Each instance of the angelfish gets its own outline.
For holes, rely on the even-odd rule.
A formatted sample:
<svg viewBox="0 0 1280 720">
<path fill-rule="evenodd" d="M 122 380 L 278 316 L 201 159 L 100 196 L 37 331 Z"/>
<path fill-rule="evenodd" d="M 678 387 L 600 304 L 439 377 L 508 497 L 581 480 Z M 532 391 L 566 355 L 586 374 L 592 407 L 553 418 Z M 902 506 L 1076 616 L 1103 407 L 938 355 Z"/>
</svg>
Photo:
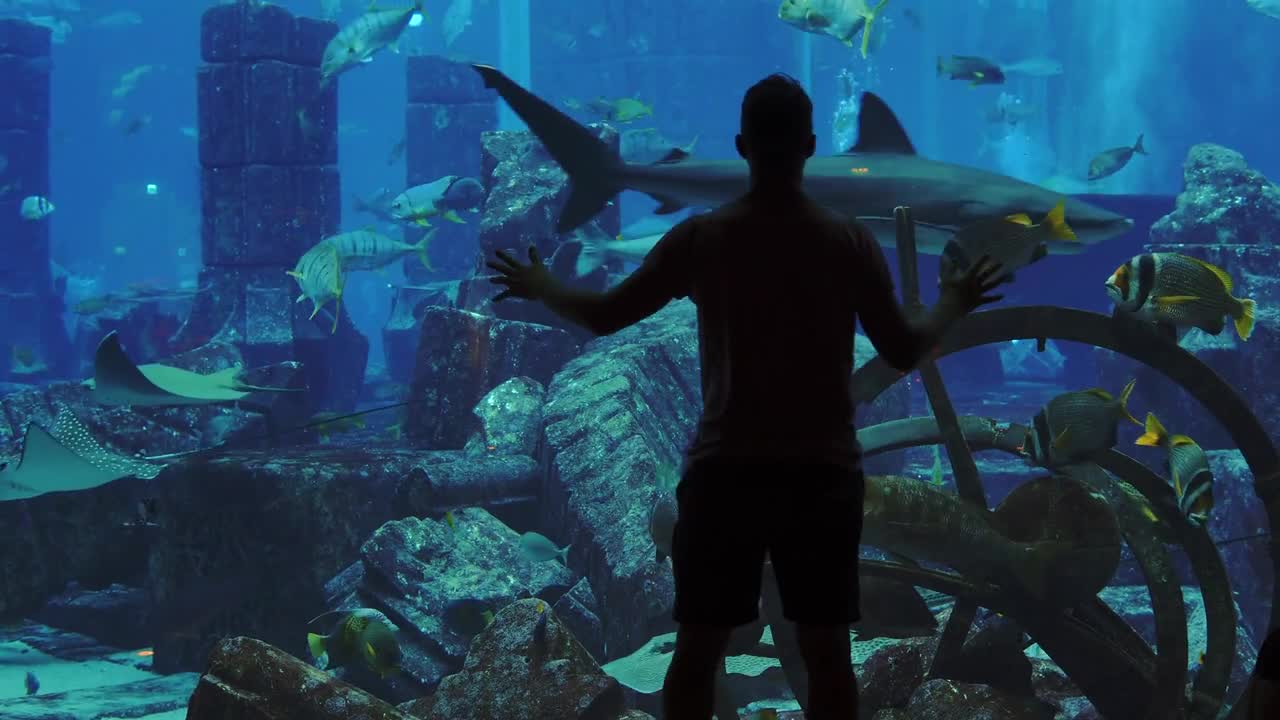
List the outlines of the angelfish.
<svg viewBox="0 0 1280 720">
<path fill-rule="evenodd" d="M 1002 282 L 1013 282 L 1016 270 L 1042 259 L 1049 253 L 1048 243 L 1058 241 L 1075 242 L 1077 237 L 1065 221 L 1065 199 L 1046 215 L 1039 224 L 1034 224 L 1026 214 L 1017 214 L 997 219 L 980 221 L 963 229 L 946 244 L 940 259 L 940 277 L 947 277 L 958 271 L 963 271 L 984 255 L 1002 266 Z"/>
<path fill-rule="evenodd" d="M 1116 269 L 1105 283 L 1105 287 L 1117 310 L 1143 320 L 1175 327 L 1195 327 L 1209 334 L 1219 335 L 1225 327 L 1226 317 L 1231 317 L 1240 340 L 1247 340 L 1252 333 L 1255 321 L 1256 305 L 1253 300 L 1233 296 L 1233 281 L 1225 270 L 1200 259 L 1176 253 L 1147 253 L 1136 256 Z"/>
<path fill-rule="evenodd" d="M 326 613 L 312 620 L 308 625 L 333 616 L 339 616 L 338 621 L 329 634 L 323 635 L 308 632 L 307 641 L 310 652 L 316 658 L 327 655 L 329 668 L 344 666 L 359 660 L 383 678 L 399 670 L 402 653 L 395 635 L 396 628 L 382 612 L 368 608 L 360 608 L 355 610 Z"/>
<path fill-rule="evenodd" d="M 1153 413 L 1148 413 L 1145 424 L 1145 432 L 1134 444 L 1142 446 L 1165 448 L 1168 454 L 1168 468 L 1180 511 L 1194 525 L 1199 526 L 1204 524 L 1214 504 L 1212 489 L 1214 479 L 1204 450 L 1188 436 L 1177 434 L 1171 436 Z"/>
<path fill-rule="evenodd" d="M 389 48 L 394 52 L 398 52 L 397 43 L 401 34 L 411 23 L 415 15 L 426 17 L 421 0 L 415 0 L 411 8 L 378 10 L 373 2 L 366 12 L 339 32 L 326 46 L 321 63 L 321 85 L 322 90 L 336 76 L 360 64 L 370 62 L 373 55 L 383 48 Z"/>
<path fill-rule="evenodd" d="M 1062 393 L 1049 401 L 1033 420 L 1027 447 L 1030 458 L 1042 467 L 1052 468 L 1086 459 L 1097 452 L 1109 449 L 1115 445 L 1119 418 L 1124 418 L 1137 425 L 1143 425 L 1128 412 L 1127 403 L 1136 382 L 1132 380 L 1124 387 L 1118 399 L 1100 388 Z"/>
</svg>

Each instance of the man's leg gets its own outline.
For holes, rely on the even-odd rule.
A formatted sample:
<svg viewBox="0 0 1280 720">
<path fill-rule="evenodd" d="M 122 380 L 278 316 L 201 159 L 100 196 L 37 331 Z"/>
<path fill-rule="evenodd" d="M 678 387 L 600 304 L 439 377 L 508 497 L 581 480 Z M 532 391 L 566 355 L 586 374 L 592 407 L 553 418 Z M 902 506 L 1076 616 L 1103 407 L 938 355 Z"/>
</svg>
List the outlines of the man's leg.
<svg viewBox="0 0 1280 720">
<path fill-rule="evenodd" d="M 717 461 L 697 461 L 691 464 L 677 490 L 678 512 L 671 553 L 675 586 L 674 620 L 678 623 L 676 646 L 664 686 L 664 720 L 710 720 L 713 710 L 716 673 L 734 627 L 757 619 L 761 577 L 765 552 L 763 536 L 750 519 L 760 516 L 759 486 L 744 479 L 744 473 L 738 465 Z"/>
<path fill-rule="evenodd" d="M 733 627 L 683 623 L 678 626 L 676 645 L 663 687 L 663 720 L 709 720 L 713 713 L 715 677 L 721 660 L 726 650 Z"/>
<path fill-rule="evenodd" d="M 834 466 L 798 465 L 790 470 L 790 482 L 780 485 L 775 504 L 781 521 L 772 527 L 769 550 L 785 617 L 796 622 L 797 642 L 809 676 L 807 720 L 852 720 L 857 718 L 857 687 L 850 656 L 849 625 L 860 618 L 858 572 L 858 555 L 862 524 L 864 481 L 861 473 Z"/>
<path fill-rule="evenodd" d="M 796 627 L 798 644 L 805 663 L 809 681 L 808 700 L 808 720 L 857 720 L 857 685 L 851 661 L 851 651 L 848 624 L 843 623 L 835 625 L 798 623 Z"/>
</svg>

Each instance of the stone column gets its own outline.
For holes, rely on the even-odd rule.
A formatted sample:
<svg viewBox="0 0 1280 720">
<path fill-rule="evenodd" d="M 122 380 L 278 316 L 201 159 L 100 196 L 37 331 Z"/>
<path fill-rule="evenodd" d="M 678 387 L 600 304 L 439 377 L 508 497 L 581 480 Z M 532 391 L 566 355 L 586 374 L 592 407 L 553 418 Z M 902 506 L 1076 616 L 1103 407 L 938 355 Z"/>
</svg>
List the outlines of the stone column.
<svg viewBox="0 0 1280 720">
<path fill-rule="evenodd" d="M 0 265 L 0 309 L 4 330 L 0 337 L 0 380 L 25 381 L 69 375 L 76 366 L 62 319 L 62 298 L 54 291 L 50 263 L 50 228 L 56 214 L 37 220 L 25 220 L 19 211 L 25 198 L 32 196 L 52 198 L 49 163 L 51 38 L 49 29 L 14 19 L 0 20 L 0 122 L 0 229 L 4 258 Z M 47 370 L 19 375 L 14 374 L 13 347 L 29 348 L 34 354 L 31 365 L 47 364 Z"/>
<path fill-rule="evenodd" d="M 408 57 L 406 77 L 408 103 L 405 116 L 406 160 L 406 187 L 427 183 L 446 175 L 468 176 L 483 182 L 480 135 L 497 127 L 496 94 L 485 89 L 479 75 L 468 65 L 436 56 Z M 416 325 L 421 313 L 414 310 L 421 306 L 448 302 L 439 292 L 417 289 L 397 290 L 395 311 L 382 332 L 389 375 L 397 382 L 406 382 L 412 373 L 419 332 Z M 464 226 L 437 218 L 431 224 L 438 229 L 432 241 L 430 255 L 438 276 L 453 278 L 465 275 L 474 265 L 481 217 L 475 214 Z M 410 285 L 420 285 L 438 277 L 427 271 L 417 256 L 405 259 L 404 269 Z M 405 231 L 405 242 L 417 243 L 425 233 L 424 229 L 409 226 Z"/>
<path fill-rule="evenodd" d="M 202 64 L 197 74 L 199 136 L 202 194 L 202 252 L 201 291 L 179 338 L 192 346 L 216 337 L 240 345 L 248 367 L 295 359 L 303 363 L 307 384 L 318 406 L 339 410 L 353 408 L 362 382 L 368 353 L 368 341 L 354 328 L 347 314 L 329 303 L 327 312 L 340 312 L 338 332 L 331 335 L 331 320 L 322 313 L 311 321 L 311 303 L 294 303 L 299 293 L 297 282 L 286 274 L 307 249 L 340 229 L 340 180 L 337 165 L 337 107 L 336 84 L 321 92 L 319 66 L 325 45 L 337 33 L 337 25 L 297 16 L 278 6 L 243 3 L 216 6 L 203 13 L 201 31 Z"/>
</svg>

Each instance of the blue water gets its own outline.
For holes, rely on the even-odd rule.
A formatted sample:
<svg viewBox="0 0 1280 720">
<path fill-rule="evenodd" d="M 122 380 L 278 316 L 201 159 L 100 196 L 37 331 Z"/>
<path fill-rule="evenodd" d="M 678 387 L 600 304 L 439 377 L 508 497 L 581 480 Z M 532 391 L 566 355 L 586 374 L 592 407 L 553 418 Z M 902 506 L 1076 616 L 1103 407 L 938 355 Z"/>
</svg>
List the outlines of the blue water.
<svg viewBox="0 0 1280 720">
<path fill-rule="evenodd" d="M 653 107 L 653 115 L 626 128 L 653 128 L 679 144 L 696 137 L 699 157 L 732 157 L 742 92 L 766 74 L 783 71 L 803 80 L 813 99 L 820 154 L 842 152 L 854 137 L 846 123 L 862 91 L 885 98 L 923 155 L 1049 185 L 1065 193 L 1098 195 L 1097 203 L 1136 219 L 1135 231 L 1082 254 L 1027 267 L 1008 291 L 1010 303 L 1059 305 L 1110 313 L 1102 283 L 1115 267 L 1142 250 L 1150 224 L 1173 209 L 1188 150 L 1197 143 L 1218 143 L 1241 153 L 1252 168 L 1273 179 L 1280 178 L 1280 149 L 1274 128 L 1280 105 L 1274 82 L 1280 75 L 1280 21 L 1234 0 L 890 0 L 873 54 L 867 59 L 831 38 L 802 32 L 777 20 L 777 0 L 474 0 L 469 22 L 450 43 L 442 30 L 451 0 L 426 0 L 430 20 L 405 32 L 400 55 L 384 52 L 339 79 L 339 163 L 343 195 L 342 230 L 357 230 L 374 220 L 353 210 L 352 196 L 405 188 L 405 159 L 388 162 L 388 152 L 405 136 L 406 56 L 427 54 L 494 65 L 550 100 L 634 97 Z M 200 65 L 200 17 L 214 3 L 196 0 L 50 0 L 84 7 L 56 12 L 71 28 L 53 47 L 51 153 L 52 261 L 72 273 L 68 303 L 145 283 L 166 288 L 195 282 L 201 266 L 201 178 L 197 149 L 196 72 Z M 347 285 L 343 304 L 370 345 L 370 376 L 385 366 L 382 330 L 392 307 L 388 287 L 405 279 L 399 264 L 384 274 L 356 273 Z M 976 87 L 936 76 L 936 58 L 953 54 L 981 56 L 1002 63 L 1048 57 L 1064 69 L 1051 77 L 1011 76 L 1005 85 Z M 1090 157 L 1107 148 L 1130 145 L 1140 133 L 1148 152 L 1111 177 L 1091 184 L 1085 178 Z M 1070 363 L 1058 381 L 1065 387 L 1088 386 L 1096 376 L 1092 348 L 1063 346 Z M 1035 109 L 1014 126 L 986 118 L 1003 93 Z M 627 192 L 621 199 L 623 225 L 650 222 L 655 201 Z M 154 66 L 122 100 L 111 95 L 123 74 L 142 65 Z M 114 9 L 136 12 L 141 24 L 105 27 L 93 19 Z M 151 116 L 148 126 L 129 136 L 109 119 L 116 109 L 126 117 Z M 0 17 L 42 16 L 49 12 L 29 5 L 0 0 Z M 300 15 L 318 16 L 321 0 L 282 0 L 277 3 Z M 335 20 L 343 26 L 367 8 L 361 0 L 345 0 Z M 934 277 L 936 259 L 921 257 L 921 277 Z M 520 130 L 520 121 L 502 108 L 501 127 Z M 972 359 L 949 360 L 949 372 L 965 373 Z M 965 402 L 1001 391 L 985 387 L 963 395 Z M 926 301 L 936 292 L 931 281 L 922 283 Z"/>
</svg>

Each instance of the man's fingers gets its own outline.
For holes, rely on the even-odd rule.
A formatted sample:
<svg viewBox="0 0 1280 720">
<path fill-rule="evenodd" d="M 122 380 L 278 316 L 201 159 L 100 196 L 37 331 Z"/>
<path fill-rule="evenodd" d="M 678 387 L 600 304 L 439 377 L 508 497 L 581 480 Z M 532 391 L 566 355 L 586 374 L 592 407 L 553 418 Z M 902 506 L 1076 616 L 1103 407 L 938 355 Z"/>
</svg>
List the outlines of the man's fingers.
<svg viewBox="0 0 1280 720">
<path fill-rule="evenodd" d="M 495 255 L 499 260 L 508 265 L 513 269 L 517 269 L 523 266 L 506 252 L 502 250 L 495 251 Z"/>
<path fill-rule="evenodd" d="M 498 295 L 492 298 L 492 302 L 499 302 L 503 301 L 507 299 L 511 296 L 511 290 L 505 290 Z"/>
<path fill-rule="evenodd" d="M 983 295 L 979 300 L 979 305 L 994 303 L 1002 300 L 1004 296 L 1001 293 L 996 295 Z"/>
<path fill-rule="evenodd" d="M 535 245 L 530 244 L 528 251 L 528 256 L 531 263 L 536 264 L 541 263 L 540 257 L 537 250 Z"/>
<path fill-rule="evenodd" d="M 511 278 L 505 277 L 493 277 L 488 280 L 493 284 L 501 285 L 503 286 L 510 287 L 514 282 Z"/>
</svg>

